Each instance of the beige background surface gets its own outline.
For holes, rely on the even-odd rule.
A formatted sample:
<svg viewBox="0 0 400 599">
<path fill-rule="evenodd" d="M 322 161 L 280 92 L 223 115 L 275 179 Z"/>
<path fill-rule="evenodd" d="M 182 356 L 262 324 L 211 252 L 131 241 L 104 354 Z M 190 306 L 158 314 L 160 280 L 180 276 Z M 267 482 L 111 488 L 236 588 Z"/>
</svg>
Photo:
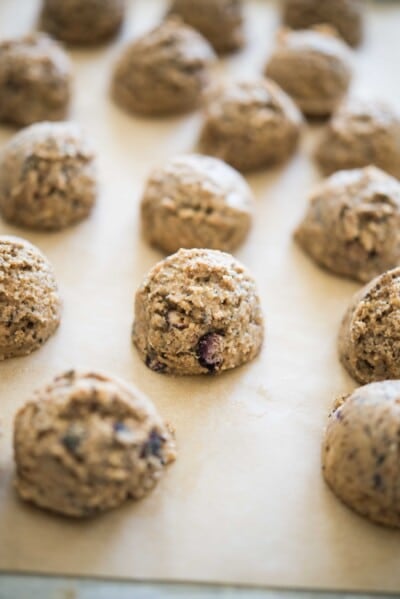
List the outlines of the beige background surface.
<svg viewBox="0 0 400 599">
<path fill-rule="evenodd" d="M 257 212 L 254 229 L 246 245 L 236 254 L 255 274 L 265 310 L 267 333 L 263 354 L 249 366 L 217 378 L 168 379 L 146 369 L 130 345 L 133 295 L 144 274 L 161 256 L 144 245 L 139 234 L 137 218 L 139 196 L 149 168 L 176 153 L 193 149 L 202 117 L 198 114 L 177 119 L 139 120 L 123 114 L 109 102 L 107 92 L 111 66 L 121 43 L 157 22 L 165 4 L 160 0 L 133 0 L 128 23 L 119 40 L 102 50 L 72 52 L 76 73 L 75 95 L 71 117 L 81 122 L 98 147 L 101 183 L 98 207 L 90 221 L 61 234 L 38 235 L 27 232 L 25 236 L 45 251 L 55 266 L 65 304 L 61 329 L 43 348 L 29 357 L 0 363 L 0 411 L 4 435 L 0 441 L 0 570 L 6 570 L 153 579 L 168 579 L 327 588 L 400 591 L 400 533 L 375 527 L 344 508 L 325 487 L 320 476 L 319 448 L 326 415 L 334 396 L 354 386 L 336 361 L 336 334 L 340 318 L 356 286 L 319 271 L 292 243 L 290 234 L 303 213 L 307 191 L 317 175 L 308 156 L 313 146 L 316 129 L 306 132 L 300 153 L 283 169 L 249 178 L 257 196 Z M 104 369 L 134 382 L 154 400 L 164 416 L 176 426 L 180 457 L 154 493 L 146 499 L 84 524 L 54 517 L 18 502 L 12 490 L 11 428 L 13 415 L 33 390 L 59 372 L 72 367 Z M 400 81 L 398 73 L 400 9 L 394 5 L 369 14 L 366 45 L 356 54 L 356 92 L 386 97 L 398 104 Z M 270 50 L 278 18 L 273 3 L 253 0 L 246 3 L 249 43 L 247 49 L 217 69 L 225 74 L 258 72 Z M 38 2 L 32 0 L 0 0 L 0 35 L 22 33 L 31 27 Z M 0 233 L 22 234 L 19 230 L 0 224 Z M 0 143 L 5 143 L 13 131 L 0 128 Z"/>
</svg>

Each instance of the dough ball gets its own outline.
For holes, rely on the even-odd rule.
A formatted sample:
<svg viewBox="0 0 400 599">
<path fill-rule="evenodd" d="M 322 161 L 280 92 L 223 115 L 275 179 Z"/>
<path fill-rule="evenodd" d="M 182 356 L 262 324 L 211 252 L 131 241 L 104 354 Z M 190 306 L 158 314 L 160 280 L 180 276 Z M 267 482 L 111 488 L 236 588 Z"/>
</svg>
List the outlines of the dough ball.
<svg viewBox="0 0 400 599">
<path fill-rule="evenodd" d="M 117 507 L 128 499 L 140 499 L 154 487 L 164 472 L 166 466 L 175 459 L 174 442 L 168 429 L 159 417 L 150 400 L 128 384 L 101 374 L 70 371 L 57 377 L 47 386 L 37 391 L 16 415 L 14 429 L 14 448 L 16 467 L 16 488 L 21 498 L 43 508 L 71 517 L 87 517 Z"/>
<path fill-rule="evenodd" d="M 205 119 L 200 140 L 200 144 L 204 153 L 215 156 L 227 162 L 240 171 L 248 171 L 271 166 L 287 160 L 297 147 L 302 121 L 301 114 L 291 98 L 273 82 L 262 78 L 249 80 L 233 81 L 218 88 L 211 94 L 205 110 Z"/>
<path fill-rule="evenodd" d="M 40 28 L 55 37 L 69 44 L 88 45 L 100 43 L 114 36 L 120 28 L 124 18 L 125 8 L 125 0 L 43 0 L 40 18 Z"/>
<path fill-rule="evenodd" d="M 371 101 L 361 101 L 350 99 L 341 105 L 326 128 L 316 152 L 316 160 L 323 173 L 328 175 L 338 170 L 359 168 L 373 164 L 400 179 L 400 115 L 383 103 Z"/>
<path fill-rule="evenodd" d="M 158 263 L 149 273 L 136 294 L 133 340 L 142 359 L 150 369 L 157 372 L 178 375 L 215 374 L 247 363 L 259 353 L 263 338 L 263 322 L 260 303 L 254 280 L 247 270 L 230 255 L 216 250 L 194 249 L 182 249 L 175 254 Z"/>
<path fill-rule="evenodd" d="M 34 246 L 21 238 L 0 235 L 0 360 L 29 354 L 44 344 L 57 328 L 60 322 L 61 302 L 52 266 L 41 252 Z"/>
<path fill-rule="evenodd" d="M 253 200 L 252 192 L 244 179 L 239 173 L 219 159 L 193 154 L 170 159 L 164 166 L 153 171 L 147 183 L 141 207 L 143 233 L 149 243 L 170 254 L 181 248 L 206 248 L 230 251 L 239 246 L 246 238 L 252 224 Z"/>
<path fill-rule="evenodd" d="M 338 401 L 329 418 L 324 440 L 322 454 L 323 473 L 326 481 L 338 498 L 355 511 L 376 523 L 394 527 L 400 527 L 400 465 L 398 448 L 400 424 L 400 381 L 389 380 L 382 382 L 376 382 L 357 389 L 350 395 Z"/>
<path fill-rule="evenodd" d="M 338 172 L 317 186 L 311 194 L 307 212 L 295 235 L 296 239 L 300 245 L 317 263 L 336 274 L 367 282 L 379 274 L 400 264 L 400 183 L 394 178 L 373 166 L 365 168 Z"/>
<path fill-rule="evenodd" d="M 357 46 L 362 41 L 363 33 L 363 0 L 284 0 L 283 9 L 283 20 L 285 24 L 294 29 L 306 29 L 313 25 L 324 24 L 328 24 L 334 27 L 345 41 L 352 46 Z"/>
<path fill-rule="evenodd" d="M 71 95 L 72 65 L 67 55 L 60 45 L 44 34 L 31 34 L 24 37 L 7 40 L 0 43 L 0 121 L 21 126 L 29 125 L 34 122 L 46 120 L 53 121 L 64 119 L 68 112 Z"/>
<path fill-rule="evenodd" d="M 195 109 L 201 101 L 205 88 L 209 82 L 209 69 L 215 58 L 211 45 L 195 30 L 185 25 L 178 19 L 169 19 L 148 33 L 131 43 L 125 48 L 116 64 L 112 84 L 112 94 L 116 103 L 128 112 L 149 115 L 165 115 L 184 112 Z"/>
<path fill-rule="evenodd" d="M 170 13 L 178 15 L 188 24 L 199 31 L 205 38 L 209 40 L 217 52 L 222 53 L 234 51 L 242 47 L 244 40 L 243 21 L 242 0 L 172 0 L 171 4 Z"/>
<path fill-rule="evenodd" d="M 79 127 L 70 122 L 52 123 L 44 122 L 35 124 L 21 131 L 11 139 L 0 154 L 0 212 L 7 221 L 20 226 L 40 230 L 59 230 L 80 221 L 88 216 L 95 202 L 97 190 L 94 156 Z"/>
<path fill-rule="evenodd" d="M 344 42 L 335 36 L 334 31 L 327 27 L 320 26 L 314 29 L 298 31 L 285 30 L 280 33 L 277 45 L 266 67 L 265 73 L 278 84 L 289 94 L 300 108 L 305 115 L 318 117 L 330 115 L 336 108 L 349 88 L 352 73 L 350 51 Z"/>
<path fill-rule="evenodd" d="M 341 361 L 352 377 L 360 383 L 400 378 L 400 268 L 398 267 L 378 276 L 354 296 L 342 322 L 339 335 L 339 353 Z"/>
</svg>

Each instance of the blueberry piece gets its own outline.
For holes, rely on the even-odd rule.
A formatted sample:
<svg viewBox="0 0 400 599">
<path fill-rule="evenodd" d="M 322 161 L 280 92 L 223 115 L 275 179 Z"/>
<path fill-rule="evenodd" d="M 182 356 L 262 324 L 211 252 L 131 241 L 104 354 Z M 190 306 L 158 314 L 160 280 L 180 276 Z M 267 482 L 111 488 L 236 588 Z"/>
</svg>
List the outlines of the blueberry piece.
<svg viewBox="0 0 400 599">
<path fill-rule="evenodd" d="M 144 444 L 140 456 L 142 458 L 146 458 L 150 456 L 154 456 L 162 460 L 162 449 L 165 442 L 165 438 L 161 435 L 154 429 L 150 433 L 150 434 L 147 440 Z"/>
<path fill-rule="evenodd" d="M 212 373 L 219 369 L 223 362 L 222 348 L 222 335 L 213 332 L 203 335 L 199 340 L 196 349 L 197 358 L 201 366 L 207 369 Z"/>
<path fill-rule="evenodd" d="M 155 372 L 161 373 L 165 372 L 166 368 L 166 365 L 162 363 L 158 360 L 156 355 L 153 353 L 149 353 L 146 358 L 146 366 Z"/>
<path fill-rule="evenodd" d="M 70 453 L 75 454 L 78 449 L 83 437 L 82 432 L 73 427 L 71 427 L 62 438 L 61 441 L 64 446 Z"/>
</svg>

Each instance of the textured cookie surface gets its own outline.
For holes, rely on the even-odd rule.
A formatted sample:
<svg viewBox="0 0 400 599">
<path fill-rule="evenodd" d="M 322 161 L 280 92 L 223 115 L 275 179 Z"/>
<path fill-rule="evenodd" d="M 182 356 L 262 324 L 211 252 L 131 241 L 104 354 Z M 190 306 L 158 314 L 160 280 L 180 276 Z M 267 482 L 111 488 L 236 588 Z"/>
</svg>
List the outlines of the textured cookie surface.
<svg viewBox="0 0 400 599">
<path fill-rule="evenodd" d="M 210 97 L 205 110 L 205 117 L 200 142 L 203 152 L 217 157 L 227 162 L 240 171 L 247 171 L 277 164 L 286 160 L 296 148 L 302 122 L 301 113 L 290 97 L 273 82 L 262 78 L 257 78 L 250 80 L 232 81 L 214 90 Z"/>
<path fill-rule="evenodd" d="M 118 506 L 128 499 L 140 499 L 150 491 L 161 477 L 167 465 L 175 459 L 174 443 L 170 433 L 159 417 L 152 403 L 134 388 L 116 379 L 97 373 L 78 373 L 71 371 L 58 377 L 46 387 L 36 392 L 32 398 L 16 415 L 14 431 L 14 447 L 16 466 L 16 488 L 21 498 L 43 508 L 69 516 L 78 517 L 90 516 Z"/>
<path fill-rule="evenodd" d="M 339 335 L 339 354 L 343 364 L 354 379 L 361 383 L 365 383 L 387 379 L 400 379 L 400 268 L 396 268 L 377 277 L 354 296 L 342 322 Z"/>
<path fill-rule="evenodd" d="M 87 45 L 99 43 L 115 35 L 119 29 L 123 21 L 125 9 L 125 0 L 44 0 L 40 17 L 40 28 L 56 38 L 70 44 Z"/>
<path fill-rule="evenodd" d="M 374 165 L 398 178 L 400 177 L 400 116 L 390 107 L 385 104 L 374 101 L 363 101 L 351 99 L 342 103 L 326 128 L 316 152 L 316 160 L 322 171 L 326 174 L 330 174 L 338 170 L 358 168 L 370 165 Z"/>
<path fill-rule="evenodd" d="M 93 151 L 86 141 L 79 127 L 70 122 L 56 123 L 43 122 L 32 125 L 15 135 L 5 146 L 0 154 L 0 212 L 7 221 L 20 226 L 42 230 L 57 230 L 78 222 L 88 216 L 95 202 L 97 185 Z"/>
<path fill-rule="evenodd" d="M 351 80 L 351 57 L 349 49 L 343 41 L 335 36 L 334 31 L 324 25 L 313 29 L 297 31 L 283 30 L 278 37 L 277 45 L 266 67 L 265 74 L 275 81 L 293 98 L 304 114 L 312 116 L 326 116 L 331 114 L 338 105 L 347 91 Z"/>
<path fill-rule="evenodd" d="M 311 26 L 321 24 L 328 24 L 333 26 L 348 44 L 355 46 L 361 42 L 363 35 L 363 0 L 284 0 L 283 7 L 283 22 L 293 29 L 305 29 Z"/>
<path fill-rule="evenodd" d="M 23 126 L 39 121 L 48 120 L 52 121 L 61 120 L 66 117 L 70 101 L 71 91 L 72 66 L 67 55 L 59 45 L 46 35 L 38 33 L 19 38 L 7 40 L 0 43 L 0 121 Z"/>
<path fill-rule="evenodd" d="M 55 331 L 59 325 L 60 317 L 61 303 L 53 270 L 45 256 L 35 247 L 26 241 L 15 237 L 0 236 L 0 360 L 13 357 L 26 355 L 39 348 Z"/>
<path fill-rule="evenodd" d="M 142 201 L 142 227 L 145 238 L 153 245 L 168 253 L 172 253 L 181 248 L 207 248 L 231 251 L 243 242 L 247 235 L 252 222 L 253 197 L 249 187 L 241 175 L 228 165 L 216 158 L 192 154 L 177 157 L 170 160 L 162 167 L 154 170 L 148 180 Z"/>
<path fill-rule="evenodd" d="M 123 51 L 115 66 L 112 84 L 112 95 L 117 104 L 129 112 L 150 115 L 161 115 L 177 113 L 193 110 L 201 103 L 203 92 L 209 81 L 209 69 L 215 58 L 214 53 L 209 43 L 199 33 L 176 18 L 171 18 L 127 46 Z"/>
<path fill-rule="evenodd" d="M 300 245 L 317 263 L 336 274 L 364 282 L 400 264 L 400 184 L 397 179 L 374 167 L 345 171 L 339 171 L 317 186 L 311 194 L 307 212 L 295 235 L 296 239 Z"/>
<path fill-rule="evenodd" d="M 209 40 L 217 52 L 226 52 L 233 51 L 241 47 L 244 41 L 243 22 L 242 4 L 241 0 L 172 0 L 169 13 L 179 15 L 185 22 L 199 31 L 205 38 Z"/>
<path fill-rule="evenodd" d="M 136 294 L 133 339 L 141 357 L 148 367 L 157 372 L 179 375 L 214 374 L 245 364 L 259 353 L 263 338 L 263 323 L 260 303 L 254 280 L 244 267 L 230 255 L 216 250 L 193 249 L 189 250 L 183 249 L 158 264 L 150 271 Z"/>
<path fill-rule="evenodd" d="M 350 395 L 340 400 L 330 414 L 323 444 L 322 455 L 323 473 L 326 481 L 337 496 L 352 509 L 376 523 L 394 527 L 400 527 L 400 452 L 399 441 L 400 419 L 400 381 L 387 380 L 379 383 L 373 383 L 357 389 Z"/>
</svg>

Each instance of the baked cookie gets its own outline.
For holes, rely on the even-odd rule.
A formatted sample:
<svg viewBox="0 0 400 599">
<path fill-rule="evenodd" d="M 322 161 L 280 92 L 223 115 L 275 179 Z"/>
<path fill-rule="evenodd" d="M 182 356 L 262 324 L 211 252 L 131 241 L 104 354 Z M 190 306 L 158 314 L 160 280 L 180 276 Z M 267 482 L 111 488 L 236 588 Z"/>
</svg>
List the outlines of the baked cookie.
<svg viewBox="0 0 400 599">
<path fill-rule="evenodd" d="M 116 103 L 128 112 L 149 115 L 166 115 L 194 110 L 201 102 L 204 91 L 209 82 L 210 65 L 215 61 L 215 55 L 209 43 L 196 31 L 178 19 L 170 19 L 130 44 L 125 48 L 115 66 L 112 84 L 112 94 Z"/>
<path fill-rule="evenodd" d="M 57 377 L 47 386 L 37 391 L 16 415 L 14 427 L 14 451 L 16 466 L 16 488 L 20 497 L 41 507 L 67 516 L 86 517 L 117 507 L 128 499 L 140 499 L 154 487 L 164 472 L 167 465 L 175 459 L 175 447 L 170 432 L 158 415 L 150 400 L 133 387 L 117 379 L 96 373 L 79 373 L 71 371 Z"/>
<path fill-rule="evenodd" d="M 252 192 L 244 179 L 239 173 L 219 159 L 194 154 L 171 158 L 164 166 L 154 170 L 149 177 L 142 200 L 141 209 L 143 235 L 150 244 L 170 254 L 181 248 L 206 248 L 230 251 L 239 246 L 246 238 L 252 224 L 253 200 Z"/>
<path fill-rule="evenodd" d="M 400 268 L 397 267 L 375 278 L 355 295 L 343 319 L 339 334 L 339 355 L 343 364 L 351 376 L 360 383 L 365 383 L 388 379 L 400 379 Z"/>
<path fill-rule="evenodd" d="M 387 105 L 373 101 L 361 101 L 352 99 L 344 102 L 333 116 L 331 121 L 327 126 L 315 154 L 316 161 L 324 174 L 328 175 L 338 170 L 360 168 L 372 164 L 399 178 L 400 174 L 400 115 Z"/>
<path fill-rule="evenodd" d="M 194 249 L 182 249 L 175 254 L 158 263 L 145 278 L 136 295 L 135 308 L 135 320 L 133 328 L 133 341 L 146 365 L 155 372 L 179 375 L 214 374 L 243 365 L 251 360 L 259 353 L 263 338 L 263 322 L 260 303 L 254 280 L 246 269 L 230 255 L 216 250 Z"/>
<path fill-rule="evenodd" d="M 283 9 L 283 22 L 290 27 L 294 29 L 306 29 L 314 25 L 323 24 L 328 24 L 334 27 L 348 44 L 355 46 L 359 45 L 362 40 L 363 34 L 363 0 L 284 0 Z"/>
<path fill-rule="evenodd" d="M 277 44 L 266 66 L 265 74 L 279 85 L 290 95 L 306 116 L 323 117 L 328 116 L 334 111 L 345 95 L 349 87 L 352 73 L 351 62 L 351 54 L 347 45 L 335 35 L 335 31 L 326 26 L 318 26 L 313 29 L 296 31 L 288 30 L 282 30 L 278 37 Z"/>
<path fill-rule="evenodd" d="M 0 235 L 0 360 L 29 354 L 44 344 L 57 328 L 60 322 L 61 302 L 52 267 L 43 254 L 34 246 L 21 238 Z"/>
<path fill-rule="evenodd" d="M 178 15 L 188 24 L 199 31 L 212 45 L 218 53 L 222 53 L 234 51 L 242 47 L 244 42 L 243 19 L 242 0 L 172 0 L 169 14 L 173 14 Z"/>
<path fill-rule="evenodd" d="M 295 233 L 295 237 L 301 247 L 319 264 L 333 273 L 366 283 L 379 274 L 400 264 L 400 182 L 374 166 L 364 168 L 338 172 L 316 186 L 310 197 L 309 204 L 305 217 Z"/>
<path fill-rule="evenodd" d="M 71 95 L 72 65 L 67 55 L 60 45 L 44 34 L 37 33 L 0 42 L 0 121 L 21 126 L 44 120 L 53 121 L 65 119 L 68 111 Z"/>
<path fill-rule="evenodd" d="M 87 217 L 91 211 L 95 202 L 97 185 L 93 151 L 87 143 L 79 127 L 70 122 L 51 123 L 41 122 L 30 126 L 16 134 L 6 145 L 0 155 L 0 212 L 7 221 L 16 225 L 39 230 L 58 230 L 78 222 Z"/>
<path fill-rule="evenodd" d="M 88 45 L 100 43 L 114 36 L 119 30 L 123 22 L 125 10 L 125 0 L 43 0 L 39 23 L 40 29 L 47 32 L 56 38 L 69 44 Z"/>
<path fill-rule="evenodd" d="M 204 153 L 218 157 L 243 172 L 271 166 L 287 160 L 294 151 L 298 143 L 302 121 L 301 113 L 290 97 L 275 83 L 260 77 L 249 80 L 232 81 L 215 89 L 210 97 L 205 110 L 205 117 L 200 139 L 200 146 Z"/>
<path fill-rule="evenodd" d="M 322 450 L 322 465 L 324 478 L 332 490 L 347 506 L 376 523 L 393 527 L 400 527 L 400 475 L 398 446 L 400 425 L 400 381 L 388 380 L 369 384 L 357 389 L 351 394 L 338 401 L 329 417 Z"/>
</svg>

